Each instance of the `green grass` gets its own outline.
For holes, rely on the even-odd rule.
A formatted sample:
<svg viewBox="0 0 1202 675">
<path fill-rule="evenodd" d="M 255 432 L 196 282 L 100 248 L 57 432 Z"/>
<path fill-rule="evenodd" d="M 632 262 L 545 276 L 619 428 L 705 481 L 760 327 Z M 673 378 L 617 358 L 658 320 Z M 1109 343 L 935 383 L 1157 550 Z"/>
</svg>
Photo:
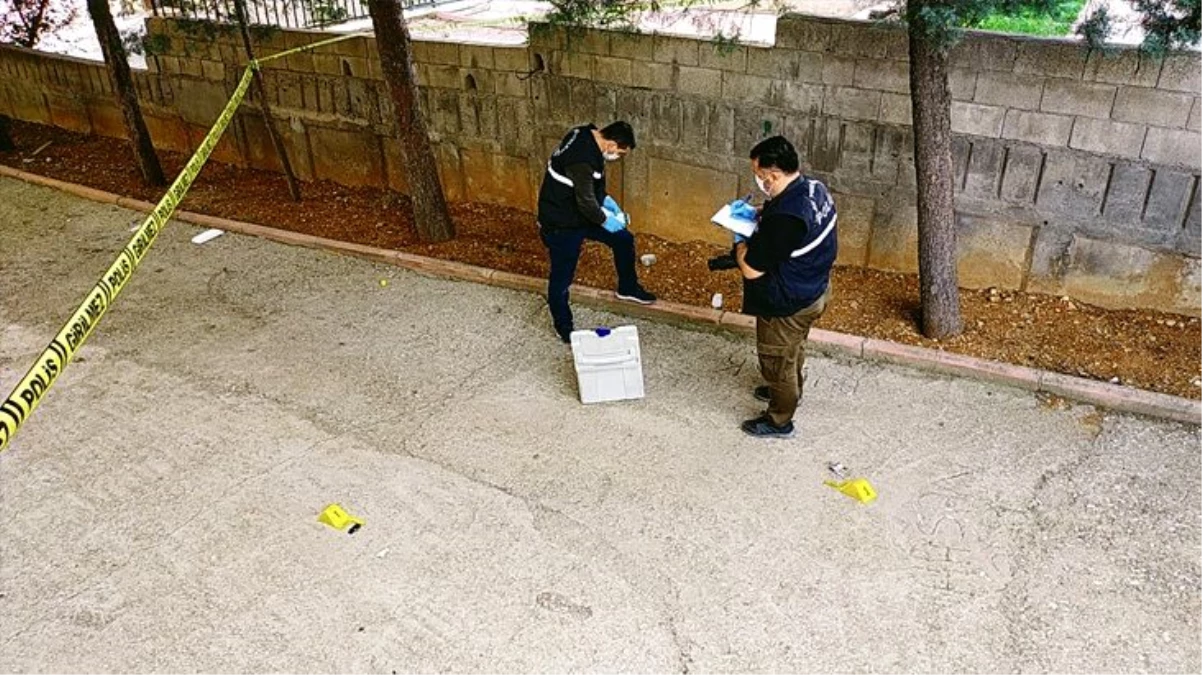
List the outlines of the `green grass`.
<svg viewBox="0 0 1202 675">
<path fill-rule="evenodd" d="M 1053 11 L 1045 13 L 1025 12 L 1015 15 L 994 14 L 985 18 L 978 27 L 985 30 L 1041 36 L 1064 36 L 1071 32 L 1072 26 L 1086 0 L 1062 0 Z"/>
</svg>

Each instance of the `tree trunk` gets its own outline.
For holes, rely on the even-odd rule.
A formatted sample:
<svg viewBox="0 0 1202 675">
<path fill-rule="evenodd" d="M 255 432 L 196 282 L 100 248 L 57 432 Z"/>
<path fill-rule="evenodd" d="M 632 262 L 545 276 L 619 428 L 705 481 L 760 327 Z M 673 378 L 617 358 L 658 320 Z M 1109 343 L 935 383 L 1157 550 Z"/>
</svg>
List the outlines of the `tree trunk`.
<svg viewBox="0 0 1202 675">
<path fill-rule="evenodd" d="M 454 237 L 454 231 L 437 170 L 437 166 L 420 103 L 412 61 L 410 36 L 398 0 L 369 0 L 368 5 L 373 24 L 384 75 L 396 113 L 399 147 L 412 202 L 417 233 L 422 240 L 435 242 L 448 240 Z"/>
<path fill-rule="evenodd" d="M 42 31 L 43 20 L 49 5 L 50 0 L 38 0 L 36 7 L 36 13 L 29 20 L 26 25 L 26 30 L 24 35 L 16 40 L 16 45 L 32 49 L 36 44 Z"/>
<path fill-rule="evenodd" d="M 910 75 L 916 167 L 920 292 L 922 311 L 922 334 L 928 338 L 941 339 L 959 334 L 962 330 L 957 272 L 956 233 L 954 211 L 954 168 L 951 146 L 951 97 L 948 79 L 948 51 L 930 40 L 921 19 L 914 13 L 909 24 Z M 910 6 L 923 4 L 917 0 L 911 0 Z"/>
<path fill-rule="evenodd" d="M 151 185 L 160 186 L 166 183 L 164 175 L 140 109 L 136 90 L 121 37 L 114 22 L 107 0 L 88 0 L 87 4 L 117 98 L 122 111 L 126 131 L 135 159 L 138 164 L 145 182 Z"/>
<path fill-rule="evenodd" d="M 10 151 L 15 150 L 15 145 L 11 137 L 11 119 L 4 115 L 0 115 L 0 151 Z"/>
<path fill-rule="evenodd" d="M 290 195 L 293 201 L 301 202 L 301 192 L 289 158 L 278 133 L 270 113 L 262 74 L 260 70 L 254 69 L 253 74 L 259 101 L 259 105 L 264 124 L 285 175 Z M 249 31 L 245 0 L 234 0 L 235 10 L 248 62 L 255 59 Z"/>
</svg>

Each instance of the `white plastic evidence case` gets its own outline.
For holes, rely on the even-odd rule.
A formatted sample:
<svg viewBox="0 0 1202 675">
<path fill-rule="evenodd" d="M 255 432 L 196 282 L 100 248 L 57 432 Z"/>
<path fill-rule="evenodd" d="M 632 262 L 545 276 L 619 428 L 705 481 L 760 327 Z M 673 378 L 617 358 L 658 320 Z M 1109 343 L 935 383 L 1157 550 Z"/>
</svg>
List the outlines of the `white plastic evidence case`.
<svg viewBox="0 0 1202 675">
<path fill-rule="evenodd" d="M 644 390 L 640 349 L 637 328 L 633 326 L 621 326 L 613 329 L 578 330 L 571 333 L 571 344 L 578 380 L 581 402 L 585 404 L 602 402 L 644 398 Z"/>
</svg>

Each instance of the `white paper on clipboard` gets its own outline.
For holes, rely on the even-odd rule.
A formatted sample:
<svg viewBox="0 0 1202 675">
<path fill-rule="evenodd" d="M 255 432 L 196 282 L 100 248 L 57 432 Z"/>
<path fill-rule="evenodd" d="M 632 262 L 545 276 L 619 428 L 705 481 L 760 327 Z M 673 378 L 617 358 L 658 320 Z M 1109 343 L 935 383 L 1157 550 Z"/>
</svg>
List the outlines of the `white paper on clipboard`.
<svg viewBox="0 0 1202 675">
<path fill-rule="evenodd" d="M 750 237 L 757 229 L 757 222 L 738 218 L 732 215 L 730 205 L 726 204 L 713 216 L 711 220 L 722 227 L 738 234 L 744 237 Z"/>
</svg>

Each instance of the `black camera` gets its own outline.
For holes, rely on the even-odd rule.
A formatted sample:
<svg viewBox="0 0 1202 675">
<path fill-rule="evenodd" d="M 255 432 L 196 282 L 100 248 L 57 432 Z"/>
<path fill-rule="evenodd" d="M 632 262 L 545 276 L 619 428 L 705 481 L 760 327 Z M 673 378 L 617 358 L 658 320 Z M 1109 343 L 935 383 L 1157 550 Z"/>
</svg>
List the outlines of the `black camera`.
<svg viewBox="0 0 1202 675">
<path fill-rule="evenodd" d="M 738 267 L 735 257 L 733 253 L 726 253 L 709 259 L 707 262 L 708 269 L 711 271 L 722 271 L 734 269 Z"/>
</svg>

